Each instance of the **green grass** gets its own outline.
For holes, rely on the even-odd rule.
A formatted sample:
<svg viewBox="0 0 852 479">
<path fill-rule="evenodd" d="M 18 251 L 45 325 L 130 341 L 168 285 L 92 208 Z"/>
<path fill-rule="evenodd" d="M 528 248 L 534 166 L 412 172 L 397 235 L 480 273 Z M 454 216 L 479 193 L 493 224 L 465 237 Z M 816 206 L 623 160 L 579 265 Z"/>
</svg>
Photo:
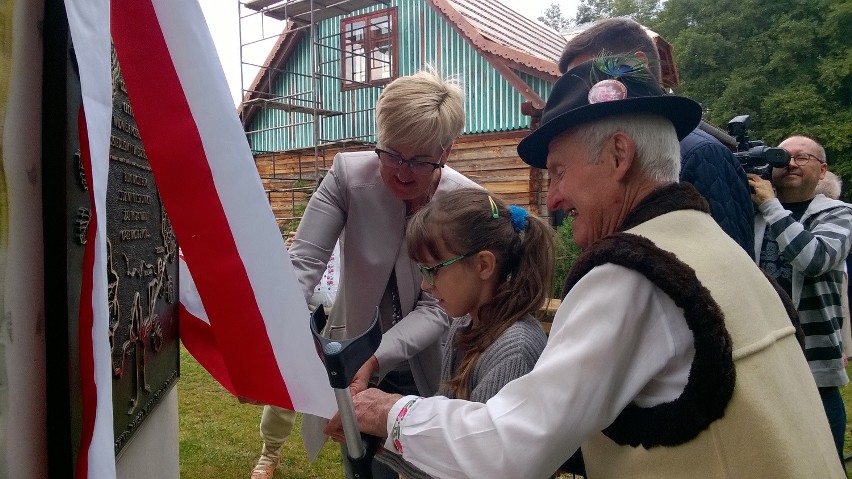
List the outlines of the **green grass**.
<svg viewBox="0 0 852 479">
<path fill-rule="evenodd" d="M 261 449 L 258 428 L 262 407 L 253 405 L 241 404 L 206 372 L 185 349 L 181 347 L 181 377 L 178 382 L 180 461 L 180 471 L 182 479 L 235 478 L 248 478 Z M 343 476 L 339 447 L 330 440 L 324 447 L 315 463 L 309 463 L 299 432 L 301 418 L 299 414 L 293 433 L 282 449 L 282 459 L 274 477 L 281 479 L 338 479 Z M 852 384 L 841 388 L 848 417 L 852 422 Z M 852 435 L 846 427 L 845 454 L 852 454 Z M 852 466 L 846 476 L 852 479 Z M 852 365 L 847 370 L 852 377 Z"/>
<path fill-rule="evenodd" d="M 845 431 L 844 452 L 844 456 L 852 455 L 852 434 L 850 434 L 850 421 L 852 421 L 852 384 L 848 384 L 840 388 L 847 414 L 847 426 Z M 847 478 L 852 479 L 852 461 L 847 466 Z M 852 361 L 847 368 L 847 372 L 850 377 L 852 377 Z"/>
<path fill-rule="evenodd" d="M 179 409 L 180 473 L 183 479 L 234 478 L 248 479 L 261 450 L 261 442 L 258 429 L 262 407 L 253 405 L 242 404 L 212 378 L 185 349 L 181 347 L 181 377 L 177 385 Z M 302 479 L 338 479 L 343 476 L 339 447 L 329 440 L 314 465 L 309 462 L 299 433 L 301 418 L 299 414 L 293 433 L 282 449 L 281 463 L 276 471 L 275 478 Z"/>
</svg>

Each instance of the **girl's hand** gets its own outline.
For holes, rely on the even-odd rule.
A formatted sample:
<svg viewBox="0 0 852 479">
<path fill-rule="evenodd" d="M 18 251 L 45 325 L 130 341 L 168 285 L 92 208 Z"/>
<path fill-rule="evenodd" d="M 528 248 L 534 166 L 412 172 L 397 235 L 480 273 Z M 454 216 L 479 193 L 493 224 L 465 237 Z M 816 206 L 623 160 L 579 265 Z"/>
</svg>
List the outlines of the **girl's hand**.
<svg viewBox="0 0 852 479">
<path fill-rule="evenodd" d="M 339 413 L 335 413 L 335 415 L 328 422 L 322 432 L 336 442 L 341 443 L 345 441 L 344 433 L 343 431 L 342 422 L 340 418 Z"/>
</svg>

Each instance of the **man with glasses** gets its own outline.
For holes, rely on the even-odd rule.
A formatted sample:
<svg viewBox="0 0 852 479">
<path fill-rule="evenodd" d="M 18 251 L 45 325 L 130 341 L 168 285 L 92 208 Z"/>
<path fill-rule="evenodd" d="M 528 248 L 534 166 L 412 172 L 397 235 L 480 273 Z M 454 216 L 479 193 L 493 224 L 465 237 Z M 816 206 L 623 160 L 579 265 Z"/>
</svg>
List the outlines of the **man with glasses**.
<svg viewBox="0 0 852 479">
<path fill-rule="evenodd" d="M 813 139 L 803 136 L 791 136 L 778 145 L 789 152 L 790 160 L 784 168 L 773 168 L 771 182 L 752 174 L 748 175 L 753 192 L 752 198 L 758 209 L 755 219 L 755 259 L 766 272 L 775 278 L 791 297 L 796 306 L 805 337 L 805 354 L 816 383 L 830 424 L 836 447 L 842 462 L 846 416 L 839 387 L 849 382 L 843 363 L 841 341 L 842 308 L 841 304 L 844 263 L 852 245 L 852 206 L 814 192 L 827 170 L 825 149 Z"/>
</svg>

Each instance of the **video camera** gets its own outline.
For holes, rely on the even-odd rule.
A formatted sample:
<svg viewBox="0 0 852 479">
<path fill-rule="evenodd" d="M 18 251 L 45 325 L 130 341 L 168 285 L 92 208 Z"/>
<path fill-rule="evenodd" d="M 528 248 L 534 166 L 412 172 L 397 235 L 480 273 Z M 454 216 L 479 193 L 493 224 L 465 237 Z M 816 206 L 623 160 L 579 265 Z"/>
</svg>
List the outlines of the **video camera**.
<svg viewBox="0 0 852 479">
<path fill-rule="evenodd" d="M 750 115 L 741 115 L 735 117 L 727 123 L 728 133 L 736 139 L 737 145 L 737 150 L 734 154 L 747 174 L 753 173 L 767 180 L 771 180 L 771 168 L 785 167 L 790 159 L 789 153 L 784 149 L 779 147 L 768 147 L 762 140 L 749 141 L 748 128 L 750 124 Z"/>
</svg>

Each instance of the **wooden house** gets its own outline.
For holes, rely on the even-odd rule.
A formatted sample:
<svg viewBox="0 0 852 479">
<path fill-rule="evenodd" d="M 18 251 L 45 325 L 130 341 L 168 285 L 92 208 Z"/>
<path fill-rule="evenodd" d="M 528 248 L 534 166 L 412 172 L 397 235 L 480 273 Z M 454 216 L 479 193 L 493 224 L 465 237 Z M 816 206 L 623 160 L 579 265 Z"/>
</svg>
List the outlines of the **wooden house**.
<svg viewBox="0 0 852 479">
<path fill-rule="evenodd" d="M 516 145 L 531 130 L 559 73 L 558 60 L 567 37 L 508 8 L 497 0 L 252 0 L 243 5 L 256 13 L 288 22 L 246 95 L 240 111 L 245 130 L 281 229 L 290 230 L 317 181 L 330 166 L 335 152 L 375 148 L 374 106 L 382 87 L 397 77 L 412 74 L 429 64 L 446 76 L 458 76 L 466 91 L 466 126 L 462 137 L 455 143 L 448 164 L 507 201 L 527 208 L 543 216 L 549 216 L 545 204 L 547 183 L 546 172 L 528 167 L 517 155 Z"/>
</svg>

